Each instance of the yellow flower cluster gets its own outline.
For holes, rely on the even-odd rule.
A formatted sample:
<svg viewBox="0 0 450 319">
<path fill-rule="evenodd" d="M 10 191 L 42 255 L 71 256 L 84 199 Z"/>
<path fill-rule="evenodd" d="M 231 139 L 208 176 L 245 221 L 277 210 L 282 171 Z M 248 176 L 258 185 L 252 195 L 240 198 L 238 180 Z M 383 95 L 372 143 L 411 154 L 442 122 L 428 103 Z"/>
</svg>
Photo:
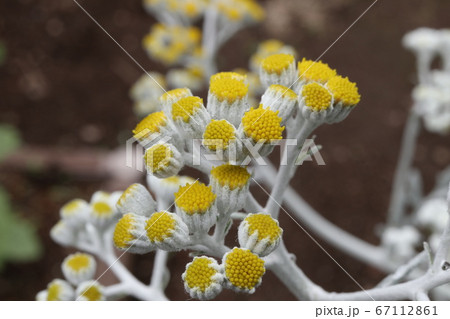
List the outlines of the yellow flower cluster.
<svg viewBox="0 0 450 319">
<path fill-rule="evenodd" d="M 144 158 L 147 168 L 149 172 L 154 173 L 168 166 L 170 160 L 173 156 L 173 152 L 167 144 L 161 144 L 157 144 L 148 149 L 145 154 Z"/>
<path fill-rule="evenodd" d="M 83 300 L 90 301 L 100 301 L 103 299 L 103 295 L 101 291 L 97 285 L 90 285 L 80 293 L 80 296 L 83 297 Z"/>
<path fill-rule="evenodd" d="M 197 181 L 192 184 L 187 184 L 179 188 L 178 192 L 174 194 L 175 196 L 175 202 L 178 207 L 182 209 L 185 213 L 189 215 L 197 214 L 204 214 L 214 203 L 216 196 L 212 191 L 211 186 L 207 186 L 204 184 Z"/>
<path fill-rule="evenodd" d="M 328 109 L 331 105 L 332 97 L 331 93 L 324 87 L 317 83 L 312 83 L 305 85 L 302 89 L 302 95 L 305 101 L 305 105 L 314 110 L 315 111 L 319 111 Z"/>
<path fill-rule="evenodd" d="M 226 100 L 228 103 L 232 104 L 234 101 L 243 99 L 248 93 L 249 87 L 243 81 L 230 76 L 231 77 L 223 76 L 211 78 L 210 87 L 210 92 L 221 102 Z"/>
<path fill-rule="evenodd" d="M 134 226 L 133 226 L 135 222 L 133 214 L 126 214 L 119 220 L 115 227 L 113 235 L 113 241 L 115 246 L 122 249 L 126 249 L 131 241 L 135 238 L 134 237 L 131 232 L 134 230 Z"/>
<path fill-rule="evenodd" d="M 144 117 L 151 113 L 161 110 L 159 103 L 159 98 L 161 94 L 167 87 L 165 76 L 160 73 L 156 72 L 147 72 L 140 77 L 135 83 L 132 87 L 130 91 L 130 96 L 134 103 L 133 109 L 136 114 L 140 117 Z"/>
<path fill-rule="evenodd" d="M 249 226 L 249 234 L 251 235 L 257 232 L 258 236 L 258 240 L 262 240 L 268 237 L 272 243 L 279 238 L 282 232 L 281 229 L 277 223 L 270 215 L 266 214 L 253 214 L 245 218 L 245 220 Z"/>
<path fill-rule="evenodd" d="M 261 281 L 261 279 L 265 272 L 264 261 L 258 255 L 254 254 L 249 250 L 240 248 L 235 248 L 230 252 L 228 253 L 224 259 L 224 265 L 225 275 L 229 282 L 236 288 L 246 290 L 253 290 Z"/>
<path fill-rule="evenodd" d="M 157 60 L 169 65 L 177 63 L 183 56 L 191 54 L 199 44 L 201 37 L 201 33 L 199 29 L 195 27 L 185 27 L 176 25 L 170 26 L 159 24 L 155 24 L 150 33 L 144 37 L 143 43 L 145 48 L 150 55 Z"/>
<path fill-rule="evenodd" d="M 242 123 L 244 130 L 245 134 L 253 139 L 255 142 L 264 141 L 264 143 L 269 143 L 274 140 L 278 140 L 282 139 L 282 133 L 285 127 L 280 124 L 282 120 L 278 115 L 278 112 L 275 112 L 269 109 L 265 109 L 261 104 L 260 107 L 256 109 L 252 108 L 246 113 L 242 119 Z"/>
<path fill-rule="evenodd" d="M 218 12 L 232 22 L 256 22 L 260 21 L 265 17 L 265 13 L 262 7 L 256 1 L 252 0 L 218 0 L 217 3 Z"/>
<path fill-rule="evenodd" d="M 225 120 L 212 120 L 207 126 L 203 135 L 203 142 L 205 146 L 214 151 L 219 150 L 223 150 L 227 149 L 231 141 L 236 140 L 235 133 L 235 128 L 230 123 Z"/>
<path fill-rule="evenodd" d="M 69 217 L 77 213 L 79 209 L 80 209 L 84 206 L 86 202 L 80 199 L 75 199 L 65 204 L 61 209 L 62 216 Z"/>
<path fill-rule="evenodd" d="M 279 75 L 280 75 L 290 67 L 295 61 L 295 59 L 293 55 L 285 54 L 281 53 L 279 54 L 275 54 L 270 56 L 266 58 L 262 61 L 261 65 L 264 71 L 270 74 L 271 73 L 275 73 Z"/>
<path fill-rule="evenodd" d="M 102 201 L 99 201 L 92 204 L 92 211 L 93 215 L 101 217 L 103 216 L 104 217 L 112 215 L 114 212 L 113 208 L 107 203 Z"/>
<path fill-rule="evenodd" d="M 154 133 L 159 133 L 161 128 L 165 126 L 167 122 L 167 118 L 163 111 L 158 111 L 160 112 L 155 112 L 150 114 L 137 124 L 136 128 L 133 131 L 134 137 L 139 140 L 145 139 Z"/>
<path fill-rule="evenodd" d="M 211 176 L 217 180 L 221 186 L 228 186 L 232 190 L 238 188 L 244 187 L 248 182 L 251 176 L 247 169 L 243 167 L 235 165 L 227 164 L 215 167 L 211 171 Z"/>
<path fill-rule="evenodd" d="M 281 93 L 281 97 L 284 98 L 286 98 L 290 100 L 296 100 L 298 97 L 298 95 L 292 90 L 284 86 L 276 84 L 269 86 L 270 89 L 275 91 L 276 92 Z"/>
<path fill-rule="evenodd" d="M 180 99 L 188 97 L 192 95 L 191 91 L 187 88 L 178 88 L 166 92 L 162 95 L 161 96 L 159 100 L 163 103 L 167 103 L 171 105 Z"/>
<path fill-rule="evenodd" d="M 167 238 L 171 236 L 175 229 L 176 222 L 172 215 L 167 213 L 168 212 L 156 212 L 147 220 L 146 227 L 147 236 L 152 243 L 160 242 Z"/>
<path fill-rule="evenodd" d="M 301 80 L 308 82 L 318 82 L 324 84 L 331 78 L 336 75 L 336 70 L 330 68 L 327 63 L 322 63 L 321 61 L 317 61 L 317 62 L 303 58 L 303 60 L 298 63 L 298 75 Z"/>
<path fill-rule="evenodd" d="M 244 72 L 244 74 L 236 72 L 219 72 L 221 73 L 217 73 L 211 76 L 210 81 L 210 83 L 212 83 L 217 80 L 222 79 L 233 79 L 237 80 L 241 82 L 246 82 L 247 78 L 246 74 Z"/>
<path fill-rule="evenodd" d="M 203 99 L 195 96 L 192 96 L 181 99 L 177 102 L 172 105 L 172 112 L 171 112 L 173 120 L 182 119 L 186 123 L 188 123 L 193 115 L 199 108 L 203 106 Z"/>
<path fill-rule="evenodd" d="M 213 268 L 209 266 L 213 263 L 209 258 L 205 257 L 196 257 L 192 262 L 189 267 L 187 267 L 184 279 L 185 283 L 191 288 L 198 288 L 201 292 L 205 292 L 206 289 L 209 288 L 214 281 L 211 277 L 215 275 L 218 272 Z"/>
<path fill-rule="evenodd" d="M 262 61 L 271 55 L 276 54 L 282 53 L 289 54 L 295 56 L 296 54 L 295 50 L 291 47 L 287 46 L 282 42 L 277 40 L 271 39 L 272 40 L 267 40 L 260 43 L 254 55 L 250 59 L 250 65 L 253 72 L 258 72 Z"/>
<path fill-rule="evenodd" d="M 76 253 L 69 258 L 66 263 L 68 267 L 72 270 L 77 271 L 88 268 L 89 267 L 91 262 L 91 258 L 89 255 L 82 253 Z"/>
<path fill-rule="evenodd" d="M 359 93 L 357 88 L 356 83 L 352 82 L 346 77 L 345 78 L 340 76 L 333 76 L 327 83 L 327 87 L 332 93 L 336 102 L 342 102 L 343 106 L 353 106 L 359 103 L 361 97 Z"/>
<path fill-rule="evenodd" d="M 51 283 L 50 283 L 47 289 L 47 293 L 48 293 L 47 297 L 47 301 L 59 301 L 60 292 L 62 288 L 61 287 L 58 283 L 59 282 L 53 282 Z"/>
</svg>

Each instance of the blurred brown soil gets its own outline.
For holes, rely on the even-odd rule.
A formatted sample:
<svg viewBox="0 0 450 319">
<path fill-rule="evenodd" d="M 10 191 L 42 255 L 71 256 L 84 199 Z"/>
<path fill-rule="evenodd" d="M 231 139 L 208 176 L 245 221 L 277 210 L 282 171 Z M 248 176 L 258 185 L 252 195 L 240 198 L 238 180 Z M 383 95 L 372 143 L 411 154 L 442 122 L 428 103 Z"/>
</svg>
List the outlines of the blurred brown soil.
<svg viewBox="0 0 450 319">
<path fill-rule="evenodd" d="M 127 91 L 142 72 L 71 0 L 19 0 L 0 2 L 0 40 L 4 41 L 8 51 L 6 64 L 0 67 L 0 121 L 17 125 L 28 145 L 74 148 L 90 146 L 102 149 L 114 149 L 128 137 L 138 118 L 133 115 Z M 319 128 L 316 139 L 322 146 L 326 167 L 307 162 L 300 169 L 292 184 L 314 207 L 330 220 L 350 232 L 374 244 L 379 243 L 374 228 L 383 223 L 403 126 L 410 104 L 410 93 L 415 81 L 413 56 L 401 47 L 400 41 L 403 33 L 420 26 L 440 28 L 449 27 L 450 2 L 443 0 L 424 1 L 414 0 L 381 0 L 321 58 L 358 83 L 363 99 L 357 110 L 342 124 Z M 57 170 L 43 171 L 32 165 L 24 171 L 1 171 L 0 181 L 10 191 L 16 211 L 36 224 L 46 252 L 40 261 L 21 265 L 9 265 L 0 275 L 0 300 L 29 300 L 53 278 L 61 276 L 59 264 L 68 252 L 52 242 L 48 235 L 50 227 L 57 221 L 59 206 L 74 197 L 89 198 L 94 191 L 106 186 L 108 181 L 75 178 Z M 364 0 L 337 1 L 337 5 L 328 5 L 329 1 L 293 1 L 266 1 L 270 17 L 265 23 L 242 31 L 220 52 L 219 62 L 223 70 L 247 66 L 248 59 L 260 40 L 276 37 L 296 47 L 302 56 L 316 60 L 372 2 Z M 164 71 L 163 67 L 147 58 L 140 45 L 143 36 L 155 21 L 144 12 L 140 1 L 100 1 L 80 2 L 146 70 Z M 288 217 L 281 215 L 280 221 L 284 229 L 287 248 L 297 255 L 297 261 L 308 276 L 328 290 L 345 291 L 359 290 L 357 286 Z M 449 138 L 423 133 L 420 139 L 415 164 L 423 170 L 426 190 L 433 185 L 435 174 L 450 163 Z M 251 296 L 223 292 L 219 300 L 293 300 L 292 296 L 271 273 L 267 273 L 261 287 Z M 383 277 L 379 272 L 320 242 L 345 269 L 365 287 L 371 287 Z M 170 299 L 188 300 L 179 277 L 189 259 L 187 253 L 179 253 L 168 261 L 172 276 L 167 292 Z M 143 280 L 148 280 L 153 256 L 131 258 L 132 270 Z M 230 245 L 235 244 L 236 235 L 230 235 Z"/>
</svg>

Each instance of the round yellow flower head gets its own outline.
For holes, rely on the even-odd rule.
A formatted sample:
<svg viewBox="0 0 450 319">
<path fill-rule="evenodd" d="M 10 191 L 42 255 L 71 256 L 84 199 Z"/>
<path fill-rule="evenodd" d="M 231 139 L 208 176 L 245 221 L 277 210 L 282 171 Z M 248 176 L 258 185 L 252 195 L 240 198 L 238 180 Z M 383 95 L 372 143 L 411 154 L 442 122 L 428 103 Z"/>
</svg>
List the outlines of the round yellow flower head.
<svg viewBox="0 0 450 319">
<path fill-rule="evenodd" d="M 326 110 L 331 107 L 332 101 L 332 96 L 330 92 L 326 88 L 321 85 L 317 83 L 311 83 L 303 86 L 301 94 L 305 104 L 308 108 L 318 112 L 319 111 Z"/>
<path fill-rule="evenodd" d="M 184 186 L 180 186 L 179 190 L 174 195 L 177 215 L 181 217 L 181 218 L 187 226 L 191 233 L 205 233 L 215 224 L 217 217 L 216 195 L 212 191 L 212 187 L 196 181 L 196 182 Z"/>
<path fill-rule="evenodd" d="M 223 275 L 221 274 L 219 265 L 214 259 L 204 256 L 200 257 L 195 257 L 192 262 L 186 265 L 186 269 L 182 276 L 186 290 L 193 298 L 197 298 L 201 300 L 208 300 L 214 298 L 220 293 L 222 289 Z"/>
<path fill-rule="evenodd" d="M 141 254 L 149 252 L 153 249 L 145 239 L 144 236 L 145 232 L 146 220 L 144 216 L 137 215 L 132 213 L 128 213 L 123 216 L 118 222 L 115 227 L 113 235 L 113 241 L 116 248 L 130 252 Z"/>
<path fill-rule="evenodd" d="M 247 169 L 243 167 L 235 165 L 227 164 L 215 167 L 211 171 L 211 177 L 215 179 L 222 187 L 226 186 L 233 190 L 237 188 L 242 188 L 248 185 L 251 176 Z"/>
<path fill-rule="evenodd" d="M 189 232 L 186 224 L 176 214 L 165 211 L 161 211 L 153 214 L 146 222 L 145 229 L 147 237 L 150 243 L 157 246 L 158 248 L 169 251 L 176 251 L 182 249 L 189 240 Z"/>
<path fill-rule="evenodd" d="M 96 268 L 96 264 L 95 260 L 91 255 L 82 253 L 75 253 L 66 257 L 62 264 L 62 271 L 67 280 L 76 286 L 82 282 L 92 279 L 95 274 Z"/>
<path fill-rule="evenodd" d="M 317 61 L 317 62 L 303 58 L 303 60 L 298 63 L 298 74 L 301 81 L 312 82 L 310 81 L 319 82 L 325 84 L 331 77 L 336 76 L 336 70 L 330 68 L 327 63 L 322 63 L 321 61 Z"/>
<path fill-rule="evenodd" d="M 171 149 L 167 144 L 160 143 L 153 146 L 147 150 L 144 156 L 145 163 L 148 171 L 153 174 L 165 168 L 167 168 L 170 163 L 170 159 L 173 157 L 173 153 Z"/>
<path fill-rule="evenodd" d="M 217 195 L 217 204 L 218 210 L 221 214 L 225 215 L 232 212 L 237 211 L 244 207 L 246 199 L 248 195 L 251 175 L 245 167 L 228 164 L 223 164 L 212 169 L 210 175 L 210 184 L 214 193 Z"/>
<path fill-rule="evenodd" d="M 261 42 L 258 46 L 256 53 L 251 57 L 250 62 L 250 67 L 253 72 L 259 72 L 260 70 L 261 62 L 270 55 L 282 53 L 289 54 L 296 56 L 295 50 L 291 47 L 286 45 L 283 42 L 273 39 Z"/>
<path fill-rule="evenodd" d="M 293 90 L 286 87 L 282 85 L 274 84 L 275 85 L 271 85 L 268 89 L 272 91 L 280 94 L 282 98 L 288 99 L 291 100 L 295 100 L 299 97 L 298 96 Z"/>
<path fill-rule="evenodd" d="M 191 19 L 193 19 L 197 17 L 201 14 L 205 7 L 205 3 L 204 1 L 192 0 L 166 0 L 168 8 L 172 11 L 172 10 L 178 13 Z"/>
<path fill-rule="evenodd" d="M 231 251 L 224 255 L 223 262 L 225 277 L 229 286 L 236 291 L 241 292 L 253 293 L 256 287 L 260 285 L 263 276 L 265 272 L 264 260 L 249 250 L 235 247 Z"/>
<path fill-rule="evenodd" d="M 281 123 L 282 119 L 278 116 L 278 112 L 275 112 L 269 109 L 265 109 L 261 103 L 260 108 L 251 108 L 248 112 L 247 111 L 242 119 L 243 130 L 246 136 L 252 138 L 256 142 L 260 142 L 269 143 L 274 140 L 278 140 L 282 139 L 282 133 L 284 130 L 284 125 L 282 128 Z"/>
<path fill-rule="evenodd" d="M 197 110 L 203 107 L 203 100 L 199 97 L 193 96 L 183 98 L 176 102 L 172 106 L 171 115 L 174 120 L 180 119 L 187 123 L 191 120 L 192 116 L 197 112 Z"/>
<path fill-rule="evenodd" d="M 262 240 L 268 237 L 271 242 L 275 241 L 282 235 L 282 231 L 278 224 L 279 223 L 270 216 L 271 215 L 265 214 L 253 214 L 245 218 L 245 220 L 249 225 L 249 231 L 250 235 L 257 233 L 258 240 Z"/>
<path fill-rule="evenodd" d="M 210 80 L 210 84 L 217 80 L 222 79 L 234 79 L 239 81 L 245 83 L 247 79 L 247 75 L 236 72 L 221 72 L 211 76 Z"/>
<path fill-rule="evenodd" d="M 90 203 L 90 209 L 88 213 L 88 218 L 91 223 L 97 228 L 103 230 L 110 226 L 117 221 L 117 217 L 119 216 L 119 212 L 116 206 L 118 199 L 120 198 L 121 192 L 108 193 L 101 191 L 97 191 L 92 195 Z"/>
<path fill-rule="evenodd" d="M 84 209 L 85 208 L 87 203 L 83 200 L 79 199 L 75 199 L 65 204 L 61 209 L 61 217 L 63 218 L 71 216 L 77 214 L 80 209 Z"/>
<path fill-rule="evenodd" d="M 144 117 L 151 113 L 162 110 L 159 101 L 160 96 L 167 86 L 165 78 L 163 75 L 157 72 L 149 72 L 142 75 L 133 85 L 130 91 L 130 96 L 134 103 L 133 109 L 135 114 L 140 117 Z"/>
<path fill-rule="evenodd" d="M 192 19 L 193 18 L 198 16 L 202 10 L 203 9 L 199 4 L 201 3 L 198 1 L 185 1 L 181 7 L 183 13 L 184 11 L 185 15 Z"/>
<path fill-rule="evenodd" d="M 74 291 L 71 285 L 67 282 L 63 280 L 59 279 L 55 279 L 48 284 L 46 290 L 41 292 L 37 296 L 37 300 L 42 301 L 68 301 L 74 299 Z"/>
<path fill-rule="evenodd" d="M 175 175 L 180 171 L 184 164 L 181 153 L 171 144 L 162 142 L 158 142 L 147 150 L 144 156 L 146 167 L 148 173 L 154 175 L 159 178 L 166 178 Z"/>
<path fill-rule="evenodd" d="M 255 214 L 250 214 L 240 223 L 238 231 L 238 237 L 241 247 L 246 248 L 260 256 L 265 256 L 269 254 L 278 247 L 283 231 L 279 226 L 278 221 L 272 218 L 269 214 L 259 213 Z"/>
<path fill-rule="evenodd" d="M 60 213 L 61 219 L 65 221 L 67 224 L 76 228 L 80 226 L 85 222 L 89 208 L 89 204 L 85 201 L 81 199 L 74 199 L 66 204 L 61 208 Z"/>
<path fill-rule="evenodd" d="M 155 24 L 150 33 L 144 37 L 143 44 L 148 53 L 154 58 L 169 65 L 178 62 L 180 58 L 190 53 L 199 43 L 201 37 L 201 33 L 197 27 L 185 27 L 176 25 L 168 26 L 161 24 Z"/>
<path fill-rule="evenodd" d="M 344 78 L 340 76 L 334 76 L 327 82 L 327 86 L 329 90 L 330 90 L 334 97 L 335 103 L 341 102 L 343 106 L 354 106 L 359 103 L 361 97 L 359 93 L 357 88 L 356 83 L 352 82 L 346 77 Z"/>
<path fill-rule="evenodd" d="M 271 40 L 268 40 L 261 42 L 258 48 L 258 51 L 262 53 L 266 53 L 271 54 L 277 53 L 283 48 L 284 44 L 284 43 L 278 40 L 274 39 L 269 39 Z"/>
<path fill-rule="evenodd" d="M 166 178 L 161 179 L 149 174 L 147 176 L 147 180 L 149 187 L 155 194 L 157 198 L 162 198 L 166 202 L 174 203 L 174 193 L 178 191 L 179 187 L 187 184 L 188 183 L 192 183 L 196 180 L 188 176 L 174 176 Z M 152 213 L 155 211 L 154 209 Z"/>
<path fill-rule="evenodd" d="M 295 61 L 294 55 L 279 53 L 281 54 L 275 54 L 270 56 L 266 58 L 262 61 L 261 66 L 264 71 L 268 73 L 275 73 L 279 75 L 280 75 L 290 67 Z"/>
<path fill-rule="evenodd" d="M 178 191 L 175 195 L 175 204 L 187 214 L 189 215 L 198 214 L 202 214 L 206 213 L 209 209 L 215 202 L 216 196 L 213 192 L 211 186 L 207 186 L 200 182 L 197 181 L 192 184 L 186 184 L 185 186 L 181 186 Z"/>
<path fill-rule="evenodd" d="M 113 208 L 107 203 L 98 201 L 100 202 L 95 202 L 92 206 L 92 210 L 93 214 L 99 217 L 106 217 L 112 215 L 114 211 L 113 212 Z"/>
<path fill-rule="evenodd" d="M 223 15 L 233 23 L 244 22 L 255 22 L 260 21 L 264 18 L 265 14 L 264 10 L 258 3 L 253 0 L 222 0 L 218 2 L 218 9 L 219 13 Z"/>
<path fill-rule="evenodd" d="M 178 88 L 165 92 L 160 98 L 160 102 L 163 104 L 167 104 L 171 106 L 175 103 L 181 99 L 192 96 L 192 92 L 187 88 Z"/>
<path fill-rule="evenodd" d="M 164 211 L 162 212 L 157 212 L 153 214 L 147 221 L 146 226 L 147 236 L 152 243 L 161 242 L 168 237 L 170 237 L 175 230 L 176 222 L 172 215 Z"/>
<path fill-rule="evenodd" d="M 77 289 L 77 300 L 82 301 L 102 301 L 106 300 L 106 298 L 104 292 L 104 287 L 97 282 L 98 281 L 87 281 L 79 285 Z"/>
<path fill-rule="evenodd" d="M 236 101 L 244 99 L 247 96 L 249 88 L 248 85 L 238 79 L 226 77 L 220 77 L 211 81 L 209 90 L 211 94 L 221 102 L 226 101 L 230 104 Z"/>
<path fill-rule="evenodd" d="M 173 90 L 176 92 L 169 98 L 167 97 L 161 98 L 162 103 L 166 113 L 170 114 L 179 132 L 183 132 L 184 135 L 197 139 L 200 139 L 207 124 L 210 120 L 211 116 L 203 105 L 203 100 L 199 97 L 193 96 L 190 90 L 186 89 Z"/>
<path fill-rule="evenodd" d="M 237 9 L 228 7 L 222 3 L 219 3 L 218 6 L 218 11 L 229 19 L 233 21 L 238 21 L 242 18 L 242 14 Z"/>
<path fill-rule="evenodd" d="M 220 150 L 224 150 L 228 148 L 231 142 L 235 140 L 236 138 L 235 134 L 236 132 L 235 128 L 232 124 L 225 120 L 215 120 L 213 119 L 206 127 L 205 131 L 203 135 L 203 145 L 209 149 L 213 151 Z"/>
<path fill-rule="evenodd" d="M 134 227 L 135 220 L 133 214 L 130 213 L 123 216 L 116 225 L 113 236 L 113 241 L 115 246 L 120 249 L 125 249 L 129 247 L 129 243 L 131 243 L 134 238 L 132 232 L 135 228 Z"/>
<path fill-rule="evenodd" d="M 167 122 L 167 118 L 163 111 L 155 112 L 150 114 L 137 124 L 136 128 L 133 131 L 134 137 L 138 140 L 142 140 L 149 137 L 153 134 L 160 133 L 162 127 L 166 126 Z"/>
<path fill-rule="evenodd" d="M 114 216 L 116 212 L 114 208 L 110 206 L 107 202 L 100 201 L 93 203 L 91 206 L 91 216 L 95 219 L 100 221 L 104 221 L 111 220 Z"/>
<path fill-rule="evenodd" d="M 220 120 L 224 119 L 236 126 L 238 126 L 244 113 L 248 107 L 249 89 L 249 85 L 246 76 L 233 72 L 224 72 L 213 75 L 210 80 L 210 85 L 208 93 L 208 99 L 207 108 L 209 113 L 213 119 Z"/>
</svg>

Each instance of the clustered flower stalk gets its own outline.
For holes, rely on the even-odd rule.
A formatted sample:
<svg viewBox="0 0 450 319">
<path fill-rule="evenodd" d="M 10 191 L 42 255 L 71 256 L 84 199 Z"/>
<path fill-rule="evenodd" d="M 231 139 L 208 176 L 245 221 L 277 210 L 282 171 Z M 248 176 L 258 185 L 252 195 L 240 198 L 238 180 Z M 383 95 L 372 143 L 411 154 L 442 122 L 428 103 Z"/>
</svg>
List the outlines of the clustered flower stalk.
<svg viewBox="0 0 450 319">
<path fill-rule="evenodd" d="M 197 0 L 175 1 L 145 0 L 145 6 L 159 21 L 143 41 L 150 56 L 169 65 L 183 65 L 185 70 L 175 70 L 165 78 L 172 89 L 157 95 L 154 84 L 145 77 L 131 90 L 139 114 L 146 114 L 133 131 L 134 137 L 145 150 L 144 160 L 147 173 L 147 185 L 132 184 L 124 192 L 95 192 L 89 203 L 78 198 L 61 208 L 61 219 L 51 232 L 52 238 L 61 245 L 74 247 L 85 252 L 71 255 L 63 261 L 62 270 L 65 279 L 56 279 L 37 295 L 37 300 L 113 300 L 127 295 L 144 300 L 168 300 L 164 293 L 167 283 L 166 261 L 169 254 L 185 250 L 193 256 L 180 279 L 180 284 L 192 298 L 204 300 L 213 299 L 225 289 L 251 294 L 260 286 L 267 270 L 273 271 L 292 293 L 302 300 L 426 299 L 431 290 L 450 281 L 450 272 L 444 267 L 450 246 L 450 227 L 447 214 L 449 204 L 442 195 L 443 181 L 429 198 L 423 199 L 412 214 L 413 224 L 389 225 L 383 233 L 380 246 L 370 245 L 325 220 L 288 186 L 297 169 L 303 145 L 317 127 L 344 121 L 361 101 L 357 85 L 323 62 L 305 59 L 297 60 L 293 49 L 277 41 L 269 41 L 260 45 L 250 64 L 251 71 L 217 72 L 214 61 L 218 48 L 233 34 L 244 26 L 262 19 L 264 14 L 260 6 L 252 0 L 215 1 Z M 284 203 L 318 235 L 358 259 L 391 274 L 378 286 L 369 290 L 350 293 L 330 293 L 313 283 L 296 264 L 295 259 L 286 249 L 278 217 Z M 155 260 L 150 283 L 139 282 L 119 260 L 124 253 L 144 254 L 155 253 Z M 283 138 L 283 134 L 296 142 L 296 147 L 285 148 L 278 171 L 271 165 L 259 165 L 261 159 L 266 159 Z M 95 256 L 107 264 L 121 283 L 107 287 L 100 284 L 102 275 L 95 279 L 96 265 Z M 418 231 L 420 227 L 432 229 L 435 243 L 430 237 L 426 252 L 417 253 L 417 245 L 422 238 Z M 251 185 L 270 196 L 265 205 L 258 204 L 250 189 Z M 206 77 L 209 83 L 207 100 L 193 94 Z M 184 167 L 190 167 L 202 174 L 199 179 L 178 175 Z M 192 24 L 201 17 L 204 21 L 204 35 Z M 231 247 L 224 244 L 227 236 L 237 239 Z M 166 88 L 162 75 L 154 74 L 155 78 Z M 433 262 L 426 266 L 427 254 L 432 255 Z M 408 46 L 414 47 L 414 40 L 407 40 Z M 419 274 L 411 278 L 412 270 L 417 270 Z"/>
</svg>

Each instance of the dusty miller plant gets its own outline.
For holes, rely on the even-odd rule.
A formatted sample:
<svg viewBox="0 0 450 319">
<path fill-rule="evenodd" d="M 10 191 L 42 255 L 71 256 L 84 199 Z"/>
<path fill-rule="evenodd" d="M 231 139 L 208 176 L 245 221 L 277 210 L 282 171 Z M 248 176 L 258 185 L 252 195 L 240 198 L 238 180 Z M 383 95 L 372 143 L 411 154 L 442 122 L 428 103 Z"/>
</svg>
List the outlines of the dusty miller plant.
<svg viewBox="0 0 450 319">
<path fill-rule="evenodd" d="M 231 289 L 239 293 L 253 293 L 261 283 L 266 271 L 272 271 L 299 300 L 428 300 L 431 292 L 438 298 L 445 298 L 447 291 L 444 285 L 450 282 L 448 255 L 450 244 L 450 228 L 446 195 L 450 178 L 449 170 L 441 174 L 434 190 L 428 195 L 422 194 L 420 173 L 411 164 L 422 118 L 427 129 L 444 134 L 449 132 L 449 122 L 450 37 L 447 31 L 421 29 L 408 34 L 404 44 L 418 56 L 419 83 L 413 94 L 414 100 L 406 128 L 386 224 L 381 234 L 381 244 L 376 246 L 359 239 L 326 220 L 288 185 L 300 163 L 318 155 L 319 148 L 309 138 L 318 126 L 342 122 L 356 108 L 360 100 L 357 85 L 323 62 L 304 59 L 296 61 L 294 49 L 274 40 L 262 43 L 251 60 L 250 69 L 218 73 L 215 61 L 218 50 L 232 35 L 245 26 L 263 19 L 265 11 L 253 0 L 204 0 L 169 1 L 145 0 L 145 6 L 159 21 L 142 42 L 151 57 L 172 67 L 167 76 L 148 71 L 131 90 L 137 114 L 144 116 L 133 131 L 134 137 L 145 150 L 144 160 L 147 171 L 147 185 L 133 184 L 123 192 L 95 192 L 89 202 L 77 198 L 60 209 L 61 219 L 51 232 L 53 239 L 61 245 L 74 247 L 85 252 L 69 255 L 62 264 L 64 279 L 56 279 L 37 295 L 37 300 L 112 300 L 125 296 L 146 300 L 168 300 L 164 292 L 170 273 L 166 266 L 168 254 L 183 250 L 191 252 L 192 259 L 179 281 L 190 296 L 199 299 L 213 299 L 224 289 Z M 347 293 L 327 292 L 308 278 L 285 247 L 282 226 L 277 222 L 280 211 L 286 212 L 282 205 L 319 237 L 359 260 L 385 272 L 387 276 L 375 288 Z M 149 284 L 139 281 L 119 260 L 126 252 L 138 254 L 155 253 L 155 260 Z M 118 284 L 103 287 L 95 277 L 97 258 L 106 263 L 119 280 Z M 283 139 L 283 133 L 286 137 L 279 168 L 275 168 L 266 158 Z M 178 174 L 183 167 L 189 167 L 203 174 L 202 181 Z M 444 66 L 440 71 L 431 71 L 431 61 L 437 54 L 443 56 Z M 262 206 L 253 196 L 249 186 L 268 195 L 268 201 Z M 226 236 L 236 237 L 231 229 L 233 224 L 239 226 L 234 247 L 225 246 Z M 209 84 L 207 102 L 192 93 L 205 85 Z M 203 21 L 203 30 L 193 26 Z"/>
</svg>

